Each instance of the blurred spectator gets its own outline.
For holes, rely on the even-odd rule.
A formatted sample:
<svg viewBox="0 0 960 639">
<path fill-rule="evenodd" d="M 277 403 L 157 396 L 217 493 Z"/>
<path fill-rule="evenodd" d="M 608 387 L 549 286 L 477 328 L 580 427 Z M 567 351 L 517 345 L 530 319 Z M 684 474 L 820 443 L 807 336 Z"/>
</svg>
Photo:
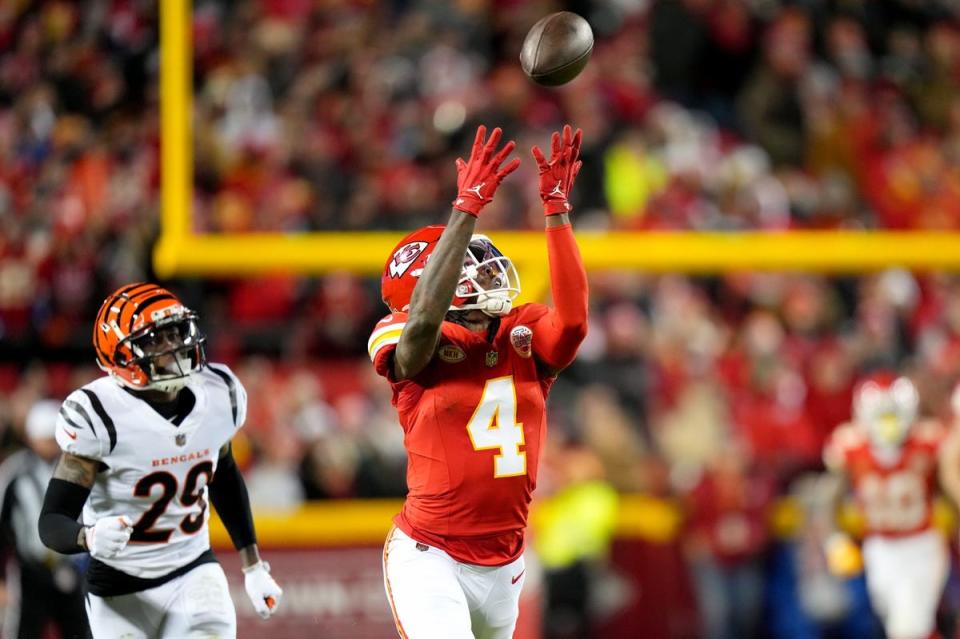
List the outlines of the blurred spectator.
<svg viewBox="0 0 960 639">
<path fill-rule="evenodd" d="M 749 137 L 757 141 L 770 155 L 775 164 L 800 165 L 804 156 L 805 122 L 799 94 L 799 82 L 810 62 L 810 26 L 808 17 L 798 9 L 785 9 L 769 26 L 763 36 L 764 53 L 763 60 L 745 86 L 739 103 L 741 124 Z"/>
<path fill-rule="evenodd" d="M 8 457 L 0 467 L 0 526 L 4 546 L 11 551 L 6 568 L 5 590 L 7 614 L 3 620 L 2 634 L 4 638 L 34 639 L 43 636 L 49 624 L 54 626 L 62 639 L 89 637 L 83 599 L 82 570 L 75 558 L 60 555 L 46 548 L 40 540 L 37 525 L 45 491 L 60 451 L 54 436 L 59 403 L 52 400 L 41 400 L 33 405 L 27 415 L 25 429 L 27 448 Z"/>
<path fill-rule="evenodd" d="M 729 444 L 712 460 L 688 498 L 689 509 L 685 545 L 701 616 L 701 637 L 708 639 L 749 639 L 758 633 L 764 588 L 762 558 L 769 539 L 769 511 L 774 494 L 773 485 L 763 474 L 749 468 L 744 452 Z"/>
<path fill-rule="evenodd" d="M 254 509 L 270 511 L 291 511 L 303 504 L 304 493 L 296 472 L 297 463 L 300 458 L 299 441 L 285 428 L 276 428 L 262 444 L 262 453 L 255 467 L 248 473 L 246 481 L 251 505 Z"/>
<path fill-rule="evenodd" d="M 613 536 L 618 500 L 615 490 L 603 479 L 604 471 L 599 458 L 589 449 L 580 444 L 552 438 L 544 455 L 545 466 L 538 495 L 538 505 L 534 522 L 534 547 L 543 566 L 547 594 L 544 617 L 545 625 L 544 636 L 548 639 L 588 639 L 594 636 L 592 619 L 596 596 L 592 585 L 596 578 L 595 574 L 604 560 Z"/>
</svg>

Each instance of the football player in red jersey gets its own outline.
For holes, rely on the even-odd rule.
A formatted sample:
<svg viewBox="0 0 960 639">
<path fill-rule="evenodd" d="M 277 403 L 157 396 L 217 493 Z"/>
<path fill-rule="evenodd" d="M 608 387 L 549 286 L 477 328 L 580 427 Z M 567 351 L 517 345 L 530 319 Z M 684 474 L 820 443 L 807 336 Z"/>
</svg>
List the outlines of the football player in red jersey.
<svg viewBox="0 0 960 639">
<path fill-rule="evenodd" d="M 836 479 L 851 483 L 856 502 L 863 514 L 865 530 L 862 552 L 871 604 L 879 616 L 890 639 L 926 639 L 938 636 L 935 625 L 937 608 L 948 574 L 948 553 L 945 537 L 933 526 L 932 517 L 944 430 L 937 421 L 917 419 L 919 396 L 910 379 L 883 372 L 872 375 L 860 382 L 855 390 L 852 423 L 839 426 L 828 441 L 824 454 L 825 463 Z M 828 543 L 828 556 L 849 543 L 840 533 L 835 533 Z M 833 482 L 835 498 L 841 494 L 842 481 Z"/>
<path fill-rule="evenodd" d="M 484 126 L 479 127 L 469 160 L 457 159 L 458 191 L 448 225 L 423 228 L 405 237 L 387 259 L 382 278 L 382 295 L 391 313 L 374 327 L 368 346 L 376 371 L 390 381 L 408 455 L 408 496 L 384 547 L 384 582 L 400 637 L 416 639 L 506 639 L 513 636 L 525 571 L 522 557 L 529 502 L 536 483 L 539 455 L 546 433 L 545 400 L 557 373 L 572 362 L 587 330 L 587 279 L 568 218 L 568 196 L 579 168 L 581 133 L 568 127 L 553 135 L 549 160 L 536 146 L 532 151 L 539 168 L 554 307 L 530 303 L 513 307 L 520 283 L 512 263 L 486 236 L 473 234 L 477 217 L 502 180 L 518 166 L 519 159 L 503 165 L 515 145 L 512 141 L 500 147 L 501 130 L 495 128 L 487 139 Z"/>
</svg>

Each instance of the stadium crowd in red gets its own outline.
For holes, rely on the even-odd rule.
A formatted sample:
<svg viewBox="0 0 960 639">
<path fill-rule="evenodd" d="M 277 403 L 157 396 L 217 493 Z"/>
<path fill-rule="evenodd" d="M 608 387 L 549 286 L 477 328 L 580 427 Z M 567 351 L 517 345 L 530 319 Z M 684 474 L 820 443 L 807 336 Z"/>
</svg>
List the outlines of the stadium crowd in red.
<svg viewBox="0 0 960 639">
<path fill-rule="evenodd" d="M 598 38 L 592 61 L 578 81 L 556 91 L 537 88 L 523 76 L 516 58 L 524 32 L 555 3 L 502 0 L 432 3 L 310 2 L 306 0 L 195 1 L 194 6 L 195 231 L 208 232 L 409 229 L 444 218 L 455 182 L 454 161 L 477 122 L 500 126 L 525 149 L 566 120 L 584 129 L 583 166 L 574 201 L 577 228 L 734 230 L 812 228 L 960 229 L 960 27 L 940 2 L 802 3 L 689 0 L 653 3 L 575 2 L 568 6 L 589 18 Z M 950 389 L 960 374 L 960 281 L 951 276 L 894 271 L 852 279 L 790 274 L 734 274 L 713 278 L 606 273 L 591 276 L 591 334 L 556 397 L 553 428 L 558 437 L 585 443 L 603 461 L 608 480 L 620 490 L 710 497 L 720 487 L 698 484 L 701 469 L 758 474 L 782 487 L 800 471 L 819 468 L 822 443 L 832 427 L 849 416 L 851 387 L 858 373 L 880 366 L 898 367 L 918 382 L 924 413 L 944 416 Z M 132 0 L 77 2 L 8 3 L 0 12 L 0 418 L 8 445 L 18 442 L 28 403 L 44 394 L 59 397 L 93 374 L 89 324 L 104 294 L 121 283 L 151 278 L 150 252 L 158 221 L 158 39 L 154 3 Z M 213 359 L 229 360 L 252 393 L 245 462 L 254 503 L 313 499 L 402 494 L 403 450 L 388 399 L 372 379 L 363 344 L 381 310 L 377 282 L 343 273 L 316 279 L 276 277 L 168 283 L 201 315 Z M 535 227 L 540 218 L 532 163 L 526 161 L 482 218 L 488 230 Z M 731 446 L 752 464 L 730 470 Z"/>
</svg>

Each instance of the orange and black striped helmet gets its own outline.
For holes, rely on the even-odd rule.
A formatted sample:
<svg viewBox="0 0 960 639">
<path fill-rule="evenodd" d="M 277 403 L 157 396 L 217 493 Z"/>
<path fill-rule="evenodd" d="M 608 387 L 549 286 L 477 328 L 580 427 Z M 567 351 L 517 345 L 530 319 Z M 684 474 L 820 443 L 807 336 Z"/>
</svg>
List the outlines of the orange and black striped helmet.
<svg viewBox="0 0 960 639">
<path fill-rule="evenodd" d="M 121 287 L 105 299 L 97 315 L 93 332 L 93 342 L 99 366 L 121 384 L 136 390 L 177 391 L 185 385 L 188 377 L 205 365 L 204 338 L 198 327 L 196 314 L 188 308 L 170 291 L 151 283 L 138 283 Z"/>
</svg>

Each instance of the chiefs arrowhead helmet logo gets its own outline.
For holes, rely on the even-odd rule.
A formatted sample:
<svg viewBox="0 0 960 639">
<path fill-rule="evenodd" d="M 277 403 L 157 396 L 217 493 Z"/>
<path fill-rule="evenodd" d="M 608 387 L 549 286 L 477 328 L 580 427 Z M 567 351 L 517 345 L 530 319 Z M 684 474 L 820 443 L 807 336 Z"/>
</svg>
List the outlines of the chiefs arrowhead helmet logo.
<svg viewBox="0 0 960 639">
<path fill-rule="evenodd" d="M 429 244 L 423 241 L 415 241 L 404 245 L 395 251 L 392 259 L 388 266 L 391 276 L 398 278 L 402 276 Z"/>
</svg>

